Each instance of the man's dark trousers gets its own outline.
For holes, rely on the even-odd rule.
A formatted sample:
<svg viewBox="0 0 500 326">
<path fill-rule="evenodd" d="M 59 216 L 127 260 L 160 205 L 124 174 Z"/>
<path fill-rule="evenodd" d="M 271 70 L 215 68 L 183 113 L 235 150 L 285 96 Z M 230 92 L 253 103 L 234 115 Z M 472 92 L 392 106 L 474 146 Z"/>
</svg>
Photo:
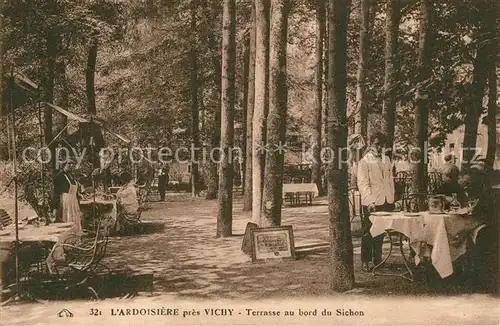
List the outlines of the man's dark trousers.
<svg viewBox="0 0 500 326">
<path fill-rule="evenodd" d="M 361 241 L 361 259 L 362 263 L 371 262 L 375 265 L 378 265 L 382 260 L 382 247 L 384 238 L 384 234 L 374 237 L 371 236 L 370 231 L 372 224 L 369 219 L 370 213 L 367 206 L 363 206 L 363 214 L 362 221 L 363 235 Z M 383 211 L 387 211 L 389 212 L 394 210 L 394 204 L 389 204 L 386 202 L 382 205 L 375 205 L 375 212 Z"/>
</svg>

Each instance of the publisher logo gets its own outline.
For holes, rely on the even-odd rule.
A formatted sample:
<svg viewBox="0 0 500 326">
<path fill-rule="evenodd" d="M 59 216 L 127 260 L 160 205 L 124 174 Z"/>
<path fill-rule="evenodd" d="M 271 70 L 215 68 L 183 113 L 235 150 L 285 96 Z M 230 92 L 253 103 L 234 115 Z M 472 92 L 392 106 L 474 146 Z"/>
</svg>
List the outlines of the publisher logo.
<svg viewBox="0 0 500 326">
<path fill-rule="evenodd" d="M 57 313 L 58 317 L 72 317 L 74 316 L 73 313 L 66 309 L 61 310 L 58 314 Z"/>
</svg>

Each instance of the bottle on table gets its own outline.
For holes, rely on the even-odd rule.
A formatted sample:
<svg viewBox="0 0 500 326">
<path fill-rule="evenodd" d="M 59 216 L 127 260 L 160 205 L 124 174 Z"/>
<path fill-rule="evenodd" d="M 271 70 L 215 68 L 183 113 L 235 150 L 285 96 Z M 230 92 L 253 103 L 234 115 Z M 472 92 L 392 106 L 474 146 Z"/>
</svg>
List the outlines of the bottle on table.
<svg viewBox="0 0 500 326">
<path fill-rule="evenodd" d="M 459 200 L 458 202 L 458 197 L 457 193 L 453 193 L 452 196 L 453 198 L 450 204 L 450 209 L 452 212 L 456 212 L 460 210 L 461 206 Z"/>
</svg>

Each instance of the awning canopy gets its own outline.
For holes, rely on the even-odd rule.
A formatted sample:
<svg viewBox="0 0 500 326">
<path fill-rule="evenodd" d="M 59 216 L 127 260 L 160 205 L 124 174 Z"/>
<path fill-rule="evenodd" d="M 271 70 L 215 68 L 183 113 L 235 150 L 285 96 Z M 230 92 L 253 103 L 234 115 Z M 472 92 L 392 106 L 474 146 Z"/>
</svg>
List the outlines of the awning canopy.
<svg viewBox="0 0 500 326">
<path fill-rule="evenodd" d="M 29 103 L 34 103 L 39 101 L 39 86 L 33 81 L 25 75 L 19 72 L 14 72 L 11 74 L 4 76 L 4 86 L 2 97 L 2 104 L 0 112 L 0 115 L 6 115 L 10 113 L 10 108 L 12 107 L 16 108 Z M 91 121 L 104 129 L 109 133 L 121 141 L 127 144 L 131 143 L 131 140 L 110 130 L 106 126 L 105 122 L 97 117 L 84 117 L 68 111 L 52 103 L 45 102 L 41 102 L 42 105 L 45 105 L 57 112 L 66 116 L 69 120 L 76 121 L 80 124 L 85 124 L 90 125 Z"/>
<path fill-rule="evenodd" d="M 18 72 L 12 72 L 14 73 L 2 76 L 4 85 L 2 92 L 2 101 L 0 109 L 0 115 L 4 116 L 11 113 L 11 108 L 17 108 L 27 104 L 37 102 L 39 99 L 39 92 L 38 85 L 33 81 L 23 74 Z"/>
<path fill-rule="evenodd" d="M 108 129 L 106 126 L 105 122 L 98 118 L 91 118 L 83 117 L 74 113 L 68 111 L 58 106 L 51 103 L 43 102 L 42 104 L 46 105 L 61 114 L 65 115 L 68 119 L 76 121 L 81 124 L 90 125 L 92 121 L 92 123 L 106 130 L 110 134 L 127 144 L 131 143 L 131 140 Z"/>
</svg>

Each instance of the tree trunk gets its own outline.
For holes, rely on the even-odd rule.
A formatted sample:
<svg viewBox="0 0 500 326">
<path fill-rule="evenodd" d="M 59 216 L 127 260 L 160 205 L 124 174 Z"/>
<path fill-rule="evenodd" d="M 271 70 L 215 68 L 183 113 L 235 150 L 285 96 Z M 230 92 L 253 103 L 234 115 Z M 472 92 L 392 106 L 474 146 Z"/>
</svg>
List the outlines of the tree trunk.
<svg viewBox="0 0 500 326">
<path fill-rule="evenodd" d="M 382 132 L 386 134 L 388 138 L 390 148 L 392 148 L 394 139 L 396 112 L 396 107 L 395 80 L 398 70 L 396 59 L 398 44 L 399 25 L 401 18 L 401 6 L 399 0 L 387 0 L 386 15 L 385 38 L 386 36 L 385 51 L 385 70 L 383 91 L 384 95 L 383 101 L 382 118 L 383 119 L 381 127 Z"/>
<path fill-rule="evenodd" d="M 323 107 L 322 103 L 323 97 L 323 54 L 324 50 L 323 46 L 325 30 L 325 4 L 324 0 L 316 0 L 316 54 L 315 81 L 315 106 L 314 110 L 313 147 L 313 158 L 311 182 L 316 184 L 319 192 L 320 196 L 324 195 L 321 170 L 322 164 L 321 156 L 322 132 L 322 113 Z"/>
<path fill-rule="evenodd" d="M 323 49 L 324 48 L 323 54 L 324 58 L 323 63 L 323 71 L 324 69 L 323 78 L 323 103 L 324 101 L 323 110 L 323 114 L 322 121 L 323 125 L 322 134 L 322 143 L 325 147 L 327 142 L 327 137 L 328 129 L 327 131 L 328 119 L 328 109 L 329 105 L 328 98 L 328 78 L 329 74 L 328 65 L 328 53 L 329 31 L 329 23 L 327 18 L 325 24 L 325 33 Z M 323 176 L 324 180 L 323 185 L 325 189 L 325 194 L 327 190 L 326 178 L 324 174 Z M 323 170 L 323 175 L 325 172 Z"/>
<path fill-rule="evenodd" d="M 432 41 L 433 43 L 432 30 L 433 0 L 422 0 L 420 7 L 419 40 L 418 57 L 418 72 L 416 92 L 415 122 L 414 125 L 415 139 L 412 146 L 420 151 L 412 153 L 415 155 L 412 159 L 412 168 L 414 175 L 412 179 L 412 193 L 427 194 L 427 164 L 428 146 L 426 145 L 428 140 L 428 122 L 430 101 L 427 86 L 432 75 L 431 65 L 432 63 Z M 425 196 L 417 196 L 417 204 L 420 210 L 424 210 L 424 204 Z"/>
<path fill-rule="evenodd" d="M 0 78 L 0 117 L 2 125 L 5 123 L 4 129 L 6 132 L 6 142 L 7 146 L 6 150 L 7 156 L 6 158 L 5 155 L 4 148 L 0 148 L 0 160 L 11 159 L 10 154 L 11 149 L 10 148 L 10 120 L 9 115 L 5 116 L 5 122 L 3 116 L 7 114 L 7 110 L 4 111 L 3 100 L 3 78 Z M 4 36 L 3 26 L 2 15 L 0 15 L 0 76 L 3 76 L 3 42 Z M 0 12 L 3 12 L 3 1 L 0 1 Z M 2 132 L 2 137 L 5 135 Z"/>
<path fill-rule="evenodd" d="M 290 4 L 289 0 L 272 0 L 271 4 L 270 35 L 269 82 L 270 89 L 269 96 L 269 110 L 267 118 L 267 142 L 269 149 L 266 153 L 264 186 L 263 190 L 261 227 L 270 225 L 279 226 L 281 223 L 281 212 L 283 192 L 283 175 L 284 153 L 283 147 L 285 143 L 286 139 L 287 95 L 287 80 L 286 63 L 287 41 L 288 15 Z"/>
<path fill-rule="evenodd" d="M 478 126 L 483 109 L 483 100 L 486 83 L 492 59 L 490 56 L 496 51 L 495 47 L 496 27 L 496 4 L 494 0 L 486 0 L 478 3 L 481 5 L 482 19 L 477 41 L 477 50 L 473 70 L 473 78 L 471 86 L 470 84 L 469 101 L 465 118 L 465 126 L 463 144 L 463 156 L 462 165 L 467 169 L 473 162 L 476 152 L 476 144 L 477 140 Z"/>
<path fill-rule="evenodd" d="M 252 160 L 253 152 L 253 141 L 252 143 L 254 105 L 255 101 L 255 70 L 256 43 L 255 11 L 255 7 L 252 2 L 251 19 L 249 57 L 248 82 L 248 96 L 246 120 L 246 143 L 244 181 L 245 179 L 243 205 L 243 211 L 252 211 L 252 189 L 253 184 L 252 177 L 252 168 L 253 164 Z"/>
<path fill-rule="evenodd" d="M 234 145 L 234 114 L 235 92 L 235 70 L 236 52 L 235 35 L 236 25 L 235 0 L 224 0 L 223 15 L 222 63 L 221 127 L 221 136 L 222 158 L 219 169 L 219 208 L 217 222 L 217 237 L 227 237 L 232 235 L 232 208 L 233 186 L 233 177 L 234 171 L 232 157 L 231 153 Z"/>
<path fill-rule="evenodd" d="M 246 179 L 245 180 L 246 161 L 245 157 L 247 149 L 247 127 L 248 105 L 249 87 L 248 83 L 250 66 L 250 33 L 245 35 L 244 40 L 243 71 L 243 104 L 242 102 L 243 110 L 242 124 L 243 126 L 241 136 L 241 147 L 243 155 L 244 155 L 240 164 L 240 173 L 242 190 L 244 191 Z"/>
<path fill-rule="evenodd" d="M 50 30 L 47 36 L 47 61 L 46 72 L 44 80 L 45 91 L 44 92 L 44 98 L 45 102 L 52 103 L 54 102 L 54 92 L 55 70 L 57 51 L 57 39 L 58 39 L 56 31 Z M 56 148 L 55 144 L 51 144 L 53 139 L 53 128 L 52 109 L 48 107 L 45 107 L 44 112 L 44 132 L 45 144 L 50 150 L 51 154 L 50 167 L 53 172 L 56 168 Z"/>
<path fill-rule="evenodd" d="M 199 197 L 199 192 L 198 186 L 199 182 L 199 168 L 198 153 L 200 145 L 199 136 L 199 117 L 198 96 L 199 92 L 198 87 L 198 55 L 196 45 L 197 40 L 196 21 L 196 5 L 194 1 L 192 1 L 190 10 L 191 14 L 191 47 L 189 55 L 190 55 L 191 73 L 190 79 L 191 97 L 191 119 L 192 126 L 191 131 L 193 146 L 195 148 L 194 155 L 191 162 L 191 189 L 192 197 Z"/>
<path fill-rule="evenodd" d="M 255 98 L 252 130 L 253 146 L 252 169 L 252 186 L 253 190 L 252 201 L 252 222 L 260 226 L 262 202 L 263 180 L 266 138 L 265 133 L 265 119 L 267 115 L 266 108 L 268 105 L 268 63 L 269 41 L 269 5 L 267 0 L 255 0 L 256 20 L 256 48 L 255 71 Z"/>
<path fill-rule="evenodd" d="M 57 98 L 57 105 L 64 109 L 68 110 L 69 104 L 69 91 L 67 79 L 66 74 L 66 64 L 64 60 L 60 59 L 56 64 L 56 78 L 61 85 L 61 91 Z M 63 130 L 68 122 L 67 116 L 59 113 L 54 115 L 54 133 L 57 134 Z M 64 137 L 68 132 L 64 131 L 61 136 Z"/>
<path fill-rule="evenodd" d="M 496 145 L 497 123 L 497 114 L 498 110 L 496 100 L 497 102 L 497 86 L 496 65 L 495 58 L 492 64 L 491 64 L 489 77 L 488 106 L 488 141 L 486 159 L 486 165 L 493 169 L 496 155 L 496 151 L 497 143 Z"/>
<path fill-rule="evenodd" d="M 207 189 L 206 200 L 212 200 L 217 198 L 219 179 L 218 170 L 218 166 L 214 161 L 219 161 L 218 151 L 214 151 L 213 156 L 214 162 L 210 161 L 209 176 L 207 183 Z M 215 106 L 214 119 L 214 128 L 211 143 L 212 148 L 216 148 L 220 147 L 221 127 L 221 109 L 219 105 Z M 219 56 L 214 56 L 213 59 L 214 78 L 215 92 L 219 100 L 221 97 L 221 65 Z M 212 35 L 208 35 L 209 42 L 209 46 L 214 52 L 218 53 L 217 45 L 215 41 L 215 37 Z"/>
<path fill-rule="evenodd" d="M 3 41 L 4 37 L 3 22 L 3 17 L 4 16 L 0 15 L 0 116 L 1 118 L 4 114 L 3 101 Z M 3 2 L 4 1 L 0 0 L 0 12 L 3 12 Z M 0 157 L 2 152 L 0 148 Z M 8 125 L 7 123 L 7 129 L 5 130 L 8 130 Z"/>
<path fill-rule="evenodd" d="M 353 249 L 351 236 L 348 203 L 348 177 L 346 159 L 347 154 L 344 150 L 347 145 L 347 96 L 346 92 L 347 82 L 347 31 L 349 16 L 350 0 L 329 0 L 328 17 L 329 30 L 328 53 L 329 72 L 328 79 L 328 132 L 327 139 L 329 147 L 335 154 L 328 167 L 328 192 L 329 214 L 330 254 L 330 262 L 332 274 L 331 289 L 335 291 L 344 291 L 352 289 L 354 285 Z"/>
<path fill-rule="evenodd" d="M 329 61 L 328 57 L 329 41 L 329 20 L 325 17 L 325 32 L 323 50 L 323 54 L 324 58 L 323 63 L 323 103 L 322 132 L 322 147 L 326 147 L 328 142 L 327 140 L 328 136 L 328 121 L 329 99 L 328 85 L 329 77 Z M 326 164 L 322 164 L 321 169 L 321 174 L 323 189 L 323 195 L 327 195 L 328 191 L 327 178 L 328 180 Z M 328 12 L 328 4 L 324 7 L 326 8 L 325 15 L 326 16 Z M 321 159 L 324 160 L 324 157 Z"/>
<path fill-rule="evenodd" d="M 97 56 L 98 42 L 97 36 L 93 36 L 89 50 L 88 55 L 86 74 L 86 81 L 87 103 L 87 109 L 88 113 L 92 114 L 96 114 L 96 109 L 95 86 L 95 72 Z"/>
<path fill-rule="evenodd" d="M 367 121 L 368 115 L 366 93 L 366 78 L 369 43 L 370 38 L 369 34 L 370 30 L 370 4 L 371 0 L 361 0 L 361 15 L 362 19 L 360 27 L 359 48 L 359 52 L 357 76 L 356 101 L 355 122 L 355 134 L 361 134 L 364 140 L 367 140 Z"/>
<path fill-rule="evenodd" d="M 488 141 L 486 159 L 486 164 L 493 170 L 496 155 L 497 139 L 496 140 L 497 132 L 497 114 L 498 110 L 497 105 L 498 96 L 497 85 L 497 77 L 496 73 L 498 57 L 498 47 L 499 43 L 498 38 L 494 38 L 494 31 L 498 31 L 500 10 L 500 4 L 496 4 L 492 3 L 492 15 L 493 15 L 491 28 L 493 33 L 491 49 L 489 74 L 488 81 L 489 90 L 488 91 Z"/>
</svg>

